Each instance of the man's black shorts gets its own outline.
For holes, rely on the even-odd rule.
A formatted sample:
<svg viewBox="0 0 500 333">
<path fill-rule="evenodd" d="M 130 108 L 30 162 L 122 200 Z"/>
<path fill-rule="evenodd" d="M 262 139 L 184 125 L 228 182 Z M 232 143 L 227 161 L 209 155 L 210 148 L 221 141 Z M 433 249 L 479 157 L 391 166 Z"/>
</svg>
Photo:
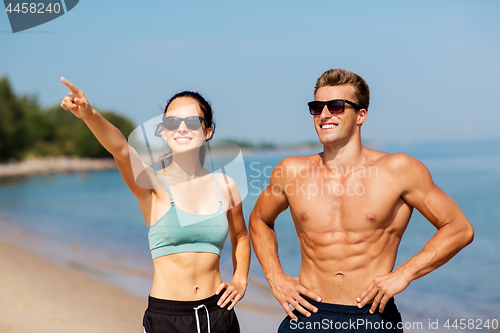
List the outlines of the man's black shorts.
<svg viewBox="0 0 500 333">
<path fill-rule="evenodd" d="M 209 332 L 208 327 L 208 322 L 210 322 L 210 333 L 240 333 L 239 324 L 234 309 L 227 311 L 227 307 L 221 308 L 216 304 L 224 290 L 218 295 L 214 295 L 206 299 L 194 301 L 179 301 L 159 299 L 149 296 L 148 302 L 148 306 L 143 318 L 144 333 L 188 333 Z"/>
<path fill-rule="evenodd" d="M 298 318 L 298 320 L 293 320 L 288 316 L 283 320 L 277 333 L 305 332 L 311 333 L 324 332 L 403 332 L 403 325 L 401 317 L 392 297 L 388 302 L 383 313 L 375 312 L 372 316 L 369 312 L 371 304 L 367 305 L 361 309 L 355 306 L 342 305 L 318 302 L 308 299 L 308 302 L 318 308 L 318 313 L 311 313 L 311 317 L 307 318 L 295 309 L 294 313 Z"/>
</svg>

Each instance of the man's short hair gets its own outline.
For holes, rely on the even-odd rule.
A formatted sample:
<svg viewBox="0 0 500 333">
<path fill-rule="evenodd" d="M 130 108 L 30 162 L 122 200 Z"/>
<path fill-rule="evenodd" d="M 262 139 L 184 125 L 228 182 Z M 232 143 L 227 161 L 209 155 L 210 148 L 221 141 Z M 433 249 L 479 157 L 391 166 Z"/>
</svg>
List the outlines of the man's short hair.
<svg viewBox="0 0 500 333">
<path fill-rule="evenodd" d="M 361 77 L 353 72 L 342 69 L 331 69 L 323 73 L 318 79 L 315 86 L 314 93 L 315 97 L 319 88 L 327 86 L 333 86 L 349 84 L 355 88 L 355 103 L 356 103 L 366 110 L 368 110 L 370 96 L 370 92 L 369 87 L 365 80 Z"/>
</svg>

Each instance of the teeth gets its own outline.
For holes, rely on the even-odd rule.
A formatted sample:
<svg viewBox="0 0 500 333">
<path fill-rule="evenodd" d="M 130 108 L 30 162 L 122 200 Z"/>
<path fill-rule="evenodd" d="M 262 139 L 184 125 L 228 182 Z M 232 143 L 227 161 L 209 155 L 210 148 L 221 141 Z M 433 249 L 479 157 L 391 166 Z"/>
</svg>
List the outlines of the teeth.
<svg viewBox="0 0 500 333">
<path fill-rule="evenodd" d="M 323 129 L 327 129 L 332 128 L 335 126 L 332 124 L 326 124 L 322 126 Z"/>
<path fill-rule="evenodd" d="M 175 141 L 182 143 L 188 142 L 190 139 L 188 138 L 177 138 L 179 139 L 175 139 Z"/>
</svg>

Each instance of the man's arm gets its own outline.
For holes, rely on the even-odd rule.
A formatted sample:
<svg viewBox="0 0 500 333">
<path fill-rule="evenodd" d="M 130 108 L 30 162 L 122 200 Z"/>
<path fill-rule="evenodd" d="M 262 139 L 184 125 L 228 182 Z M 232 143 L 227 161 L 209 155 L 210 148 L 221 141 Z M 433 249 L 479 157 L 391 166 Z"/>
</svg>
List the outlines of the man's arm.
<svg viewBox="0 0 500 333">
<path fill-rule="evenodd" d="M 280 213 L 287 209 L 289 205 L 285 190 L 288 179 L 283 176 L 287 172 L 280 172 L 291 162 L 289 157 L 278 164 L 272 173 L 269 186 L 261 193 L 253 210 L 250 216 L 249 225 L 250 234 L 254 250 L 264 272 L 266 278 L 272 289 L 274 297 L 278 300 L 283 307 L 286 313 L 293 319 L 297 319 L 289 307 L 291 305 L 300 312 L 308 317 L 311 315 L 306 309 L 317 313 L 317 309 L 304 299 L 300 294 L 321 301 L 320 297 L 308 290 L 299 283 L 298 277 L 292 277 L 285 274 L 279 260 L 277 239 L 274 227 L 275 220 Z"/>
<path fill-rule="evenodd" d="M 368 288 L 358 297 L 358 306 L 362 307 L 373 300 L 370 311 L 374 313 L 378 306 L 381 313 L 388 300 L 396 294 L 401 292 L 413 281 L 431 272 L 444 264 L 448 261 L 463 248 L 472 242 L 474 234 L 473 228 L 455 201 L 437 186 L 435 185 L 427 168 L 418 160 L 405 154 L 399 153 L 391 157 L 389 168 L 396 178 L 397 182 L 401 187 L 401 198 L 416 209 L 439 230 L 427 243 L 421 251 L 412 257 L 391 273 L 375 278 Z"/>
</svg>

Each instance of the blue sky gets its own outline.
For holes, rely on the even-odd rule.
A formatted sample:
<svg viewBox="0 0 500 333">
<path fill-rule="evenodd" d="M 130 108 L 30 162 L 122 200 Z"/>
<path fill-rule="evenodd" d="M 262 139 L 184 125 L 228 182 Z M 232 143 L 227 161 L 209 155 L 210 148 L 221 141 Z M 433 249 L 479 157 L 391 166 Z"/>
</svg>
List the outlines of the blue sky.
<svg viewBox="0 0 500 333">
<path fill-rule="evenodd" d="M 362 126 L 363 139 L 390 142 L 446 141 L 488 139 L 500 139 L 500 113 L 495 98 L 500 90 L 500 21 L 500 1 L 285 1 L 271 3 L 267 1 L 236 2 L 232 1 L 100 1 L 80 0 L 79 4 L 70 12 L 52 21 L 24 32 L 12 34 L 6 13 L 0 13 L 0 76 L 8 75 L 17 93 L 36 95 L 43 106 L 57 105 L 68 90 L 58 81 L 63 75 L 83 90 L 96 109 L 112 109 L 129 117 L 138 125 L 158 115 L 170 96 L 184 89 L 197 90 L 212 102 L 217 124 L 215 139 L 235 138 L 259 142 L 294 143 L 317 140 L 306 102 L 312 100 L 315 80 L 326 70 L 340 67 L 356 72 L 368 81 L 372 96 L 367 122 Z"/>
</svg>

